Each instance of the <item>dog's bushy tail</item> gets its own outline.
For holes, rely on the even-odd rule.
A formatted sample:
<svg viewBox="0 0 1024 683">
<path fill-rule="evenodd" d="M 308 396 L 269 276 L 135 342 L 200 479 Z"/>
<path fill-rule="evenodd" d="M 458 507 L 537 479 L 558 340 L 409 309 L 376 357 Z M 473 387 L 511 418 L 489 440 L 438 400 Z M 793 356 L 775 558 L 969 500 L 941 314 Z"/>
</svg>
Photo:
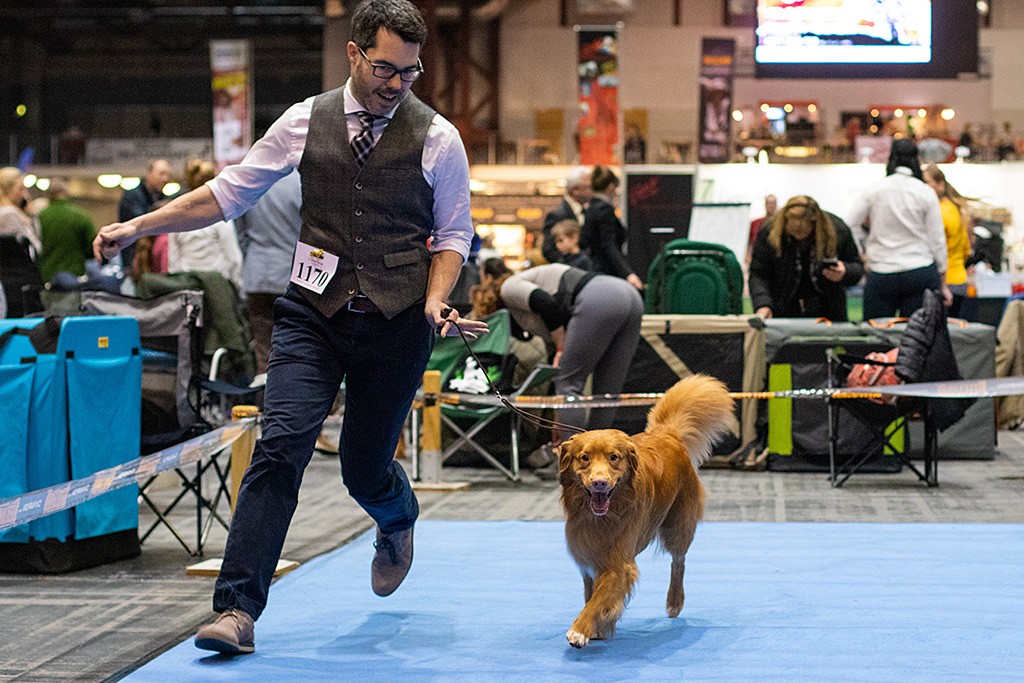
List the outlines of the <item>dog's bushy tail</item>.
<svg viewBox="0 0 1024 683">
<path fill-rule="evenodd" d="M 674 434 L 685 446 L 695 467 L 699 467 L 710 455 L 713 444 L 736 423 L 733 400 L 724 384 L 715 378 L 705 375 L 695 375 L 681 380 L 668 390 L 649 412 L 646 430 L 648 433 L 667 430 Z"/>
</svg>

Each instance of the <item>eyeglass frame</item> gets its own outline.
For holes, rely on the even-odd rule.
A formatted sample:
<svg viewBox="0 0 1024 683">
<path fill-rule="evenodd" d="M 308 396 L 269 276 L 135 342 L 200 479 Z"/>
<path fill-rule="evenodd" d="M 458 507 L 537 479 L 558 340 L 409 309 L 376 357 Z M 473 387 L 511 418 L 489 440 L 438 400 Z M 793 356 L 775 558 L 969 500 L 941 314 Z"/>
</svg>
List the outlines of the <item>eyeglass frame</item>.
<svg viewBox="0 0 1024 683">
<path fill-rule="evenodd" d="M 387 81 L 389 81 L 397 74 L 402 82 L 407 83 L 413 83 L 423 74 L 424 70 L 421 60 L 417 59 L 417 65 L 399 70 L 394 65 L 388 64 L 377 63 L 371 60 L 366 54 L 362 47 L 357 45 L 357 49 L 370 66 L 374 77 Z M 390 72 L 386 77 L 378 73 L 378 69 L 383 69 Z M 411 75 L 412 79 L 407 79 L 405 75 Z"/>
</svg>

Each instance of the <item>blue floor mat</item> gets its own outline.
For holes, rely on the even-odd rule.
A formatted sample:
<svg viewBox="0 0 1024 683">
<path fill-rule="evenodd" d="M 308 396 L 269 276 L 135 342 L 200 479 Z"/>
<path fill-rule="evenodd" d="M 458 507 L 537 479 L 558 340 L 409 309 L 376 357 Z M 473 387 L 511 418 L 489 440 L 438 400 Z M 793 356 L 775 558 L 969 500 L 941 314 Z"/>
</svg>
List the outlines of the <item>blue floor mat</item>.
<svg viewBox="0 0 1024 683">
<path fill-rule="evenodd" d="M 563 635 L 582 606 L 582 582 L 566 551 L 562 524 L 543 522 L 424 522 L 417 525 L 415 560 L 407 581 L 389 599 L 374 597 L 369 586 L 373 533 L 291 572 L 271 589 L 269 606 L 256 627 L 256 654 L 232 659 L 196 650 L 190 638 L 127 677 L 129 681 L 528 681 L 901 681 L 1020 681 L 1024 671 L 1024 524 L 702 523 L 687 558 L 686 606 L 677 620 L 664 616 L 670 558 L 648 550 L 639 558 L 640 582 L 613 638 L 574 651 Z"/>
</svg>

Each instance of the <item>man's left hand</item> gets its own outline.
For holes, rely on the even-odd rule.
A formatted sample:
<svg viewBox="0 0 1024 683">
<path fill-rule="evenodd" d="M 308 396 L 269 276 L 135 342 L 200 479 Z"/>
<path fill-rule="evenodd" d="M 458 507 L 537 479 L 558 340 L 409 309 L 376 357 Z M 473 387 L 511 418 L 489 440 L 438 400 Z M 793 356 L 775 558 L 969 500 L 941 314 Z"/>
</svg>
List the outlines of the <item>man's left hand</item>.
<svg viewBox="0 0 1024 683">
<path fill-rule="evenodd" d="M 445 302 L 438 300 L 428 300 L 425 306 L 425 316 L 435 330 L 439 330 L 440 336 L 459 336 L 459 328 L 471 340 L 489 331 L 486 323 L 482 321 L 465 319 L 460 316 L 457 310 L 448 306 Z"/>
</svg>

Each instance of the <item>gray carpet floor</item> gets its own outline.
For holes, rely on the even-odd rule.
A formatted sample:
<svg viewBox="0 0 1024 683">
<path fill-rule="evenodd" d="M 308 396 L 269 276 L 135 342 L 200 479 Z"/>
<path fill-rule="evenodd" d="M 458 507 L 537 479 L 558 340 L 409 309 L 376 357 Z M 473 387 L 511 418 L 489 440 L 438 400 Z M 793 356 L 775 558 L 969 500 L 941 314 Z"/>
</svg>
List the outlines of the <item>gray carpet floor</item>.
<svg viewBox="0 0 1024 683">
<path fill-rule="evenodd" d="M 140 558 L 57 577 L 0 575 L 0 681 L 114 681 L 188 636 L 209 617 L 213 579 L 186 576 L 184 568 L 202 558 L 190 557 L 166 530 L 158 529 L 145 543 Z M 832 489 L 823 474 L 707 470 L 701 473 L 708 492 L 707 521 L 937 522 L 1024 523 L 1024 433 L 1000 432 L 996 459 L 989 461 L 943 461 L 939 468 L 940 487 L 928 490 L 909 473 L 855 476 L 841 489 Z M 490 469 L 445 468 L 445 479 L 469 481 L 470 487 L 455 492 L 419 491 L 423 519 L 500 520 L 561 520 L 557 485 L 526 473 L 522 482 L 512 484 Z M 340 481 L 337 459 L 317 455 L 306 472 L 298 509 L 285 544 L 284 557 L 302 562 L 338 547 L 372 527 L 371 521 L 347 496 Z M 183 507 L 172 517 L 187 539 L 194 541 L 194 508 Z M 206 557 L 217 557 L 227 534 L 215 525 L 208 539 Z M 173 497 L 175 490 L 170 485 L 155 494 L 162 499 Z M 143 510 L 139 526 L 145 528 L 154 517 Z M 369 556 L 365 577 L 355 577 L 369 588 Z"/>
</svg>

